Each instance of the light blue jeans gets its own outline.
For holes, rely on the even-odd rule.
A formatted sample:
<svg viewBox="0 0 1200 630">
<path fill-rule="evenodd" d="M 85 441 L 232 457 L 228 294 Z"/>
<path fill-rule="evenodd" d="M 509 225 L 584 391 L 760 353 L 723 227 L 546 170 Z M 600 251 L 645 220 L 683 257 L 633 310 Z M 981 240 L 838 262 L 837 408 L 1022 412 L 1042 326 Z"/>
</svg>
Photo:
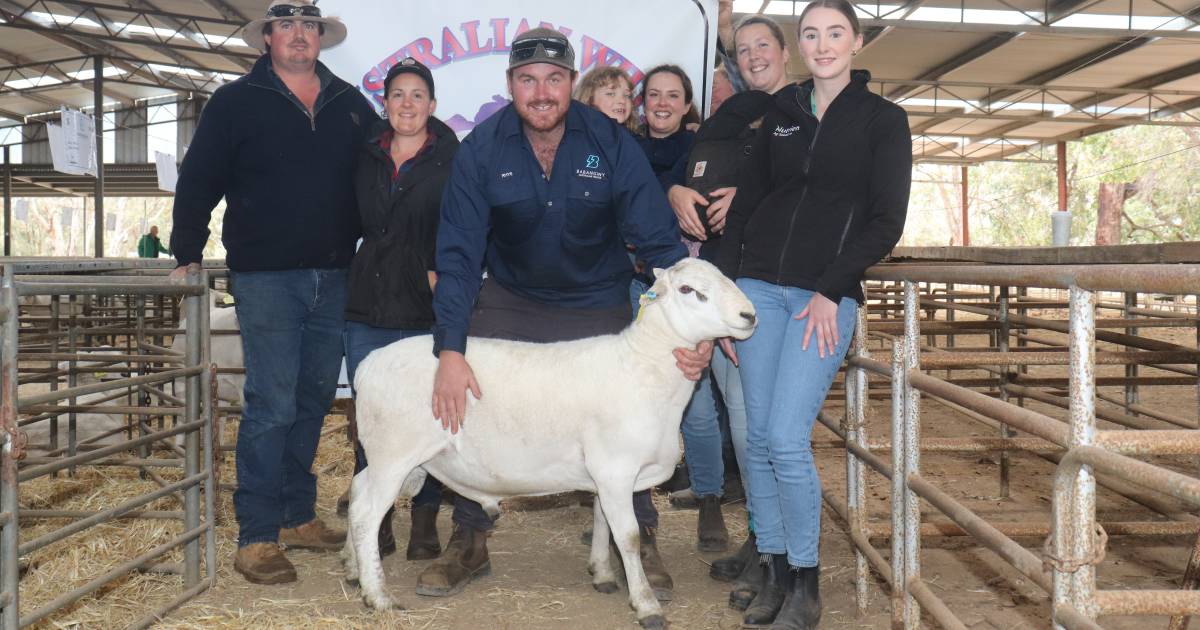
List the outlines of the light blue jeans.
<svg viewBox="0 0 1200 630">
<path fill-rule="evenodd" d="M 846 297 L 838 304 L 838 344 L 833 354 L 819 359 L 816 339 L 812 339 L 807 350 L 800 349 L 807 320 L 795 320 L 815 294 L 811 291 L 742 277 L 735 282 L 755 306 L 759 324 L 751 338 L 737 343 L 748 420 L 747 451 L 750 502 L 759 553 L 786 554 L 791 567 L 818 566 L 821 503 L 820 484 L 810 444 L 813 424 L 850 344 L 856 319 L 856 301 Z"/>
<path fill-rule="evenodd" d="M 746 496 L 749 496 L 746 463 L 747 416 L 739 367 L 735 366 L 719 347 L 714 347 L 711 369 L 714 382 L 719 391 L 724 402 L 728 419 L 731 440 Z"/>
</svg>

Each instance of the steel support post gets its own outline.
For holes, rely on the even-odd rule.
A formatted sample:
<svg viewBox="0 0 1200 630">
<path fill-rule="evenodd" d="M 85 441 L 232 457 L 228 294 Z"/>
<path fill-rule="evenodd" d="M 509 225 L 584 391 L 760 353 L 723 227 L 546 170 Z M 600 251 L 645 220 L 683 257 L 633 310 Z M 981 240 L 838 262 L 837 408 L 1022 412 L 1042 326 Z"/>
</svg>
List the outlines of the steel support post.
<svg viewBox="0 0 1200 630">
<path fill-rule="evenodd" d="M 1132 408 L 1139 403 L 1138 385 L 1134 382 L 1129 382 L 1124 389 L 1124 393 L 1126 413 L 1135 417 L 1138 413 Z M 1137 292 L 1126 292 L 1124 295 L 1125 317 L 1131 319 L 1135 317 L 1134 311 L 1137 307 Z M 1132 363 L 1125 366 L 1125 376 L 1132 379 L 1138 376 L 1139 369 L 1137 364 Z M 1125 328 L 1125 335 L 1137 336 L 1139 332 L 1139 327 L 1134 326 Z"/>
<path fill-rule="evenodd" d="M 845 376 L 846 388 L 846 417 L 844 430 L 847 444 L 856 444 L 864 448 L 868 442 L 866 426 L 866 414 L 868 386 L 866 370 L 847 365 Z M 847 485 L 848 523 L 853 532 L 865 534 L 867 522 L 867 506 L 865 496 L 865 479 L 863 462 L 847 447 Z M 862 617 L 867 613 L 869 596 L 868 585 L 870 576 L 868 560 L 856 545 L 855 550 L 855 597 L 857 616 Z M 867 309 L 861 305 L 857 310 L 857 320 L 851 348 L 853 357 L 869 358 L 866 343 L 867 329 Z"/>
<path fill-rule="evenodd" d="M 215 586 L 217 577 L 216 540 L 215 521 L 216 517 L 215 498 L 219 491 L 216 470 L 217 445 L 214 437 L 216 425 L 215 408 L 217 401 L 216 391 L 217 387 L 215 368 L 211 356 L 211 315 L 209 294 L 210 288 L 207 271 L 202 269 L 199 280 L 206 289 L 205 293 L 199 297 L 204 301 L 199 316 L 201 345 L 200 355 L 202 364 L 206 367 L 200 378 L 203 407 L 203 416 L 204 424 L 200 433 L 201 447 L 203 462 L 206 474 L 203 489 L 205 503 L 204 514 L 206 528 L 205 545 L 205 570 L 207 574 L 209 586 Z"/>
<path fill-rule="evenodd" d="M 3 148 L 4 171 L 3 180 L 4 195 L 3 202 L 3 253 L 6 257 L 12 255 L 12 199 L 13 195 L 12 176 L 12 168 L 10 146 L 6 145 Z"/>
<path fill-rule="evenodd" d="M 1008 314 L 1009 302 L 1009 286 L 1000 286 L 998 292 L 997 307 L 997 317 L 999 324 L 999 330 L 997 334 L 997 348 L 1002 353 L 1009 352 L 1010 326 Z M 999 497 L 1004 500 L 1010 497 L 1010 453 L 1006 450 L 1002 450 L 999 455 Z M 999 394 L 999 399 L 1004 402 L 1008 402 L 1009 397 L 1007 387 L 1011 379 L 1009 366 L 1003 366 L 999 378 L 1000 383 Z M 1015 437 L 1015 432 L 1010 430 L 1008 426 L 1001 421 L 999 429 L 1000 437 L 1005 438 Z"/>
<path fill-rule="evenodd" d="M 906 282 L 904 286 L 905 326 L 903 366 L 905 377 L 903 383 L 904 398 L 903 428 L 904 474 L 899 476 L 903 479 L 904 501 L 904 555 L 905 577 L 904 623 L 906 630 L 917 630 L 920 626 L 920 607 L 915 598 L 910 595 L 915 586 L 921 583 L 920 560 L 920 522 L 919 497 L 909 486 L 909 479 L 919 475 L 920 401 L 920 392 L 911 386 L 908 374 L 916 373 L 919 369 L 920 341 L 920 298 L 916 283 Z"/>
<path fill-rule="evenodd" d="M 8 514 L 8 518 L 0 525 L 0 594 L 7 595 L 7 601 L 0 609 L 0 630 L 17 630 L 19 626 L 19 517 L 17 469 L 15 446 L 17 419 L 17 338 L 18 302 L 12 279 L 12 267 L 5 267 L 0 285 L 0 305 L 7 309 L 0 338 L 0 416 L 0 514 Z"/>
<path fill-rule="evenodd" d="M 891 596 L 892 628 L 898 630 L 904 629 L 905 600 L 912 598 L 906 591 L 904 499 L 905 495 L 904 468 L 904 458 L 905 444 L 904 440 L 905 374 L 905 353 L 903 340 L 894 340 L 892 348 L 891 411 L 892 474 L 891 479 L 891 563 L 892 567 Z"/>
<path fill-rule="evenodd" d="M 1053 593 L 1054 607 L 1069 605 L 1088 619 L 1094 619 L 1099 611 L 1096 601 L 1094 557 L 1096 553 L 1095 516 L 1095 477 L 1091 466 L 1082 465 L 1073 476 L 1056 475 L 1053 504 L 1053 532 L 1052 537 Z M 1069 322 L 1070 386 L 1070 419 L 1068 446 L 1072 449 L 1093 444 L 1096 432 L 1095 419 L 1095 294 L 1072 286 L 1070 290 Z M 1065 627 L 1056 619 L 1055 629 Z"/>
<path fill-rule="evenodd" d="M 202 355 L 201 322 L 202 312 L 207 310 L 206 295 L 192 295 L 185 299 L 187 316 L 185 336 L 186 340 L 185 365 L 189 368 L 202 366 Z M 201 397 L 207 388 L 202 388 L 201 375 L 197 373 L 186 378 L 185 411 L 184 423 L 191 424 L 201 419 Z M 194 587 L 200 580 L 200 538 L 193 538 L 184 546 L 184 587 Z M 184 495 L 184 531 L 191 531 L 200 526 L 200 485 L 189 486 Z M 189 430 L 184 435 L 185 463 L 185 477 L 192 477 L 200 473 L 200 438 L 196 430 Z M 195 272 L 187 274 L 187 285 L 196 286 L 202 282 L 201 273 Z"/>
<path fill-rule="evenodd" d="M 104 258 L 104 197 L 105 175 L 103 146 L 104 142 L 104 120 L 103 97 L 104 75 L 104 59 L 102 55 L 96 55 L 93 59 L 94 70 L 93 85 L 96 145 L 96 156 L 97 172 L 94 197 L 94 245 L 96 258 Z"/>
</svg>

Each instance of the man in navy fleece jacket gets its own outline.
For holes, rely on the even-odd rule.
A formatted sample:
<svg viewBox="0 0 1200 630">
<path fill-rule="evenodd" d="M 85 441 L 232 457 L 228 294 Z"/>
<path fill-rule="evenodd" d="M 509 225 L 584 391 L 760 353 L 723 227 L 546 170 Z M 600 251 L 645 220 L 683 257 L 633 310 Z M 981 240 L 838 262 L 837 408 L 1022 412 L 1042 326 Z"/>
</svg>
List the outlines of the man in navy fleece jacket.
<svg viewBox="0 0 1200 630">
<path fill-rule="evenodd" d="M 377 112 L 360 93 L 317 61 L 320 49 L 341 43 L 347 33 L 343 23 L 323 16 L 310 0 L 271 3 L 264 18 L 250 22 L 244 30 L 245 41 L 266 52 L 245 76 L 217 90 L 206 107 L 181 170 L 174 207 L 171 246 L 179 266 L 173 277 L 200 266 L 212 209 L 223 196 L 227 204 L 223 234 L 244 349 L 246 375 L 244 411 L 237 440 L 237 490 L 233 498 L 240 531 L 234 567 L 252 583 L 271 584 L 296 581 L 296 571 L 279 546 L 331 550 L 341 547 L 346 534 L 329 529 L 315 515 L 316 481 L 311 469 L 324 418 L 334 396 L 341 358 L 347 271 L 360 230 L 352 182 L 355 154 Z"/>
</svg>

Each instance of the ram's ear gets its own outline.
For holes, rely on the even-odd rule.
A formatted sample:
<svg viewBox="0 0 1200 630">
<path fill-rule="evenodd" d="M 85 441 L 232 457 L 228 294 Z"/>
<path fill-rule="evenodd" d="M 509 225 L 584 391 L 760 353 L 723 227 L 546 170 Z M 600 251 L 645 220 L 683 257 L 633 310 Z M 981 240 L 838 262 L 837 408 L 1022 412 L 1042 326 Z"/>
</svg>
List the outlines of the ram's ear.
<svg viewBox="0 0 1200 630">
<path fill-rule="evenodd" d="M 669 289 L 669 285 L 668 278 L 669 274 L 667 270 L 660 268 L 654 268 L 653 271 L 655 277 L 655 281 L 650 290 L 653 291 L 659 296 L 665 295 Z"/>
</svg>

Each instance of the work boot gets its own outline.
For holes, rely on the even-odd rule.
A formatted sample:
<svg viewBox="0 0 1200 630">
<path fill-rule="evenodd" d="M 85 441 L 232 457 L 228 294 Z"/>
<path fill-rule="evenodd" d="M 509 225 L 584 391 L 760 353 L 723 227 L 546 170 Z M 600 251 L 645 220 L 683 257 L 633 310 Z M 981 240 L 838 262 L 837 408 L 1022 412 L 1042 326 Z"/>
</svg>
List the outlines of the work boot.
<svg viewBox="0 0 1200 630">
<path fill-rule="evenodd" d="M 770 628 L 774 630 L 813 630 L 817 628 L 822 612 L 819 590 L 819 567 L 790 567 L 792 586 L 786 597 L 783 605 Z"/>
<path fill-rule="evenodd" d="M 438 513 L 438 503 L 433 505 L 413 507 L 411 511 L 411 529 L 406 554 L 407 560 L 427 560 L 437 558 L 441 553 L 436 524 Z"/>
<path fill-rule="evenodd" d="M 686 463 L 680 462 L 676 467 L 671 477 L 656 488 L 660 491 L 669 493 L 690 487 L 690 480 Z"/>
<path fill-rule="evenodd" d="M 728 548 L 729 538 L 721 509 L 721 498 L 714 495 L 700 497 L 697 531 L 698 535 L 697 548 L 703 552 L 715 552 L 724 551 Z"/>
<path fill-rule="evenodd" d="M 677 509 L 698 509 L 700 499 L 695 493 L 691 487 L 669 493 L 668 498 L 670 505 Z"/>
<path fill-rule="evenodd" d="M 350 500 L 350 489 L 348 488 L 339 498 L 336 504 L 336 515 L 344 517 L 348 516 Z"/>
<path fill-rule="evenodd" d="M 761 589 L 746 610 L 743 619 L 743 627 L 751 628 L 766 627 L 773 623 L 783 604 L 784 600 L 791 588 L 792 575 L 785 554 L 762 554 L 760 562 L 765 571 L 765 580 Z"/>
<path fill-rule="evenodd" d="M 397 547 L 393 531 L 394 507 L 389 509 L 383 518 L 380 524 L 378 534 L 378 548 L 381 557 L 386 557 L 396 552 Z"/>
<path fill-rule="evenodd" d="M 745 611 L 761 590 L 766 579 L 766 569 L 760 562 L 760 557 L 755 549 L 752 558 L 746 562 L 741 573 L 737 576 L 729 596 L 729 606 L 736 610 Z"/>
<path fill-rule="evenodd" d="M 235 570 L 244 576 L 246 580 L 252 583 L 268 585 L 294 582 L 298 579 L 295 568 L 287 558 L 278 544 L 264 542 L 253 543 L 240 547 L 235 554 L 234 565 Z"/>
<path fill-rule="evenodd" d="M 639 526 L 640 536 L 640 554 L 643 570 L 651 587 L 659 601 L 671 601 L 673 594 L 673 579 L 668 572 L 657 548 L 655 529 L 649 527 Z"/>
<path fill-rule="evenodd" d="M 735 554 L 717 559 L 711 565 L 709 574 L 712 579 L 723 582 L 731 582 L 737 579 L 748 563 L 754 563 L 757 558 L 756 537 L 751 531 L 747 539 Z"/>
<path fill-rule="evenodd" d="M 420 574 L 415 592 L 420 595 L 443 597 L 453 595 L 461 591 L 476 577 L 489 575 L 491 567 L 486 544 L 488 533 L 464 526 L 456 525 L 444 554 L 436 560 Z"/>
<path fill-rule="evenodd" d="M 332 529 L 326 526 L 321 519 L 317 518 L 309 522 L 293 528 L 282 528 L 279 533 L 279 542 L 289 548 L 304 549 L 322 551 L 343 549 L 346 538 L 345 531 Z"/>
</svg>

